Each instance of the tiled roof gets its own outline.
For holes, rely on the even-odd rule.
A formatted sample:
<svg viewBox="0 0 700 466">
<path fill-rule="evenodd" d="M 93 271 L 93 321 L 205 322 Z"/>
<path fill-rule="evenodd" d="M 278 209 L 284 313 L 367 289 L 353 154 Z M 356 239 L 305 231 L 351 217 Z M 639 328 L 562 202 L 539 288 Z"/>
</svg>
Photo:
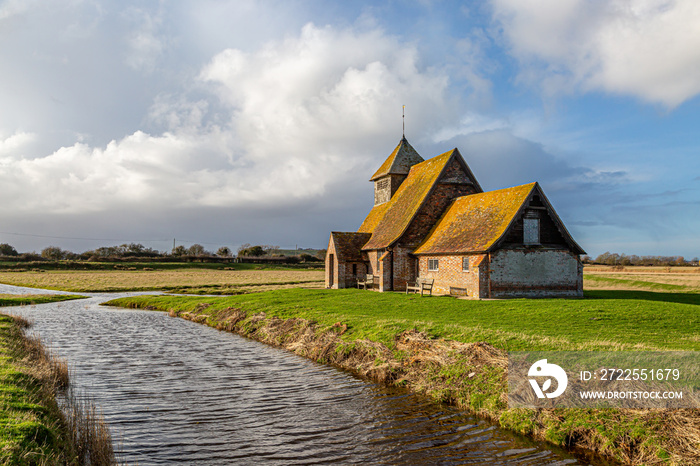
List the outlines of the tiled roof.
<svg viewBox="0 0 700 466">
<path fill-rule="evenodd" d="M 411 167 L 416 164 L 424 160 L 408 142 L 404 136 L 391 154 L 380 167 L 371 178 L 370 181 L 374 181 L 379 178 L 391 174 L 408 174 Z"/>
<path fill-rule="evenodd" d="M 472 252 L 486 252 L 504 235 L 513 220 L 536 187 L 537 183 L 531 183 L 526 185 L 460 197 L 455 200 L 438 222 L 425 240 L 413 253 L 419 254 L 465 253 Z"/>
<path fill-rule="evenodd" d="M 371 233 L 347 232 L 331 232 L 331 237 L 335 247 L 338 262 L 361 262 L 365 260 L 362 256 L 362 246 L 368 241 L 371 236 Z"/>
<path fill-rule="evenodd" d="M 386 203 L 384 214 L 376 206 L 370 213 L 359 231 L 372 231 L 372 237 L 362 249 L 384 249 L 400 238 L 415 216 L 445 167 L 452 158 L 456 148 L 443 154 L 413 166 L 408 175 L 390 201 Z"/>
<path fill-rule="evenodd" d="M 372 233 L 386 212 L 388 207 L 391 203 L 387 202 L 382 204 L 374 206 L 367 216 L 358 230 L 358 232 L 367 233 Z"/>
</svg>

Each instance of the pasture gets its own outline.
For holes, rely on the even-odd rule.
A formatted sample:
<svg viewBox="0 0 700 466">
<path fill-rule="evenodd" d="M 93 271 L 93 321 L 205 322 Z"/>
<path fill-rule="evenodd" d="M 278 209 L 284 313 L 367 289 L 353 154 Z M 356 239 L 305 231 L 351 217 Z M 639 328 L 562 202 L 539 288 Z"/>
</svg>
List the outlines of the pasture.
<svg viewBox="0 0 700 466">
<path fill-rule="evenodd" d="M 163 269 L 153 269 L 146 267 L 134 270 L 60 270 L 12 272 L 8 271 L 0 272 L 0 283 L 19 286 L 76 292 L 161 291 L 197 294 L 237 294 L 256 291 L 295 287 L 323 287 L 323 271 L 317 270 L 244 268 L 239 270 L 197 268 Z"/>
</svg>

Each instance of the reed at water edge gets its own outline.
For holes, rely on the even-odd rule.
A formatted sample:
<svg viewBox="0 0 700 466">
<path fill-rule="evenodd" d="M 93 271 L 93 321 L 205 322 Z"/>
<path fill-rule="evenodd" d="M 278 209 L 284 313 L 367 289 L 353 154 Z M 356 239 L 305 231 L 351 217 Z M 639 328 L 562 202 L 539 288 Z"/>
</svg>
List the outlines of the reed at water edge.
<svg viewBox="0 0 700 466">
<path fill-rule="evenodd" d="M 100 466 L 118 464 L 109 430 L 102 415 L 90 399 L 75 393 L 70 384 L 70 370 L 67 362 L 46 348 L 38 337 L 25 332 L 33 323 L 21 316 L 0 314 L 0 357 L 1 389 L 13 395 L 3 400 L 0 415 L 5 421 L 6 428 L 0 435 L 0 464 L 51 465 L 55 464 Z"/>
</svg>

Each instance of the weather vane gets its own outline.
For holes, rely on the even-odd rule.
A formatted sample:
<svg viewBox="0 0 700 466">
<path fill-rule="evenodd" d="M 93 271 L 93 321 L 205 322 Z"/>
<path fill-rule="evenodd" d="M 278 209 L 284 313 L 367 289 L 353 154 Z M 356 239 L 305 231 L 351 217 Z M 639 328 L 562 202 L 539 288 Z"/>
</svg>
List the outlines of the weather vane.
<svg viewBox="0 0 700 466">
<path fill-rule="evenodd" d="M 405 105 L 403 105 L 402 114 L 402 133 L 404 140 L 405 138 Z"/>
</svg>

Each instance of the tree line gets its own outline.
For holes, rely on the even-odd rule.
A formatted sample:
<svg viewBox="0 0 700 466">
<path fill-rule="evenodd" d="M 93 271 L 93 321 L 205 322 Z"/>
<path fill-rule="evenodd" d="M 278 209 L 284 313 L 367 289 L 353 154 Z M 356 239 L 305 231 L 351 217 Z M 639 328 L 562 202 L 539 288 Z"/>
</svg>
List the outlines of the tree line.
<svg viewBox="0 0 700 466">
<path fill-rule="evenodd" d="M 56 246 L 50 246 L 45 248 L 38 254 L 34 252 L 28 253 L 20 253 L 11 245 L 3 242 L 0 246 L 0 258 L 21 261 L 38 261 L 42 260 L 55 261 L 65 260 L 86 261 L 102 261 L 140 259 L 154 260 L 161 259 L 198 259 L 213 258 L 222 259 L 226 258 L 233 259 L 234 255 L 229 247 L 223 245 L 214 252 L 206 250 L 201 244 L 194 244 L 188 247 L 181 245 L 175 247 L 169 252 L 163 252 L 150 248 L 138 243 L 132 243 L 115 246 L 101 247 L 80 253 L 75 253 Z M 245 244 L 238 248 L 237 257 L 247 257 L 282 256 L 277 253 L 279 246 Z M 317 256 L 303 253 L 298 256 L 298 261 L 310 261 L 321 260 Z"/>
<path fill-rule="evenodd" d="M 655 256 L 647 255 L 643 256 L 622 254 L 616 253 L 606 252 L 599 255 L 594 259 L 589 256 L 583 256 L 582 261 L 587 264 L 633 266 L 673 266 L 698 265 L 698 256 L 690 260 L 686 260 L 683 256 Z"/>
</svg>

